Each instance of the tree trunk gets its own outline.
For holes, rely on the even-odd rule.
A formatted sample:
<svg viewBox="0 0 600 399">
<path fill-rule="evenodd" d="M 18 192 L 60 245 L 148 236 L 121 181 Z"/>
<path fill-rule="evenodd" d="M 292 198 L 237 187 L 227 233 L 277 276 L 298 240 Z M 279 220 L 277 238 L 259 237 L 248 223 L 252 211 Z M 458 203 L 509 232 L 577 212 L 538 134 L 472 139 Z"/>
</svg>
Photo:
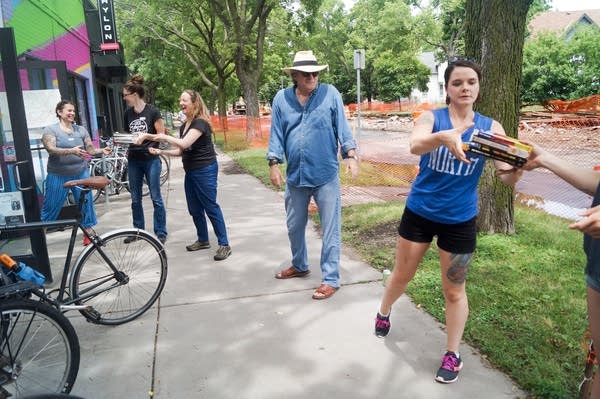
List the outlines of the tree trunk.
<svg viewBox="0 0 600 399">
<path fill-rule="evenodd" d="M 246 141 L 250 143 L 251 142 L 261 138 L 259 119 L 260 115 L 259 113 L 258 82 L 259 78 L 254 71 L 258 70 L 262 71 L 262 67 L 260 68 L 257 67 L 252 70 L 247 70 L 237 67 L 237 75 L 241 83 L 244 95 L 244 100 L 246 104 L 246 116 L 247 120 L 246 131 Z"/>
<path fill-rule="evenodd" d="M 480 100 L 476 109 L 483 114 L 491 116 L 503 126 L 508 136 L 517 137 L 520 106 L 520 91 L 522 58 L 527 12 L 533 0 L 467 0 L 465 10 L 465 41 L 466 55 L 472 56 L 481 63 L 483 77 L 480 86 Z M 495 175 L 492 163 L 488 161 L 479 185 L 479 204 L 478 231 L 486 232 L 514 233 L 514 189 L 503 184 Z"/>
<path fill-rule="evenodd" d="M 260 137 L 258 88 L 263 69 L 264 51 L 264 42 L 267 29 L 267 20 L 270 13 L 279 3 L 273 0 L 258 0 L 254 2 L 248 2 L 244 0 L 211 0 L 210 4 L 214 13 L 220 18 L 234 43 L 236 74 L 242 87 L 246 110 L 247 122 L 246 139 L 249 143 Z"/>
</svg>

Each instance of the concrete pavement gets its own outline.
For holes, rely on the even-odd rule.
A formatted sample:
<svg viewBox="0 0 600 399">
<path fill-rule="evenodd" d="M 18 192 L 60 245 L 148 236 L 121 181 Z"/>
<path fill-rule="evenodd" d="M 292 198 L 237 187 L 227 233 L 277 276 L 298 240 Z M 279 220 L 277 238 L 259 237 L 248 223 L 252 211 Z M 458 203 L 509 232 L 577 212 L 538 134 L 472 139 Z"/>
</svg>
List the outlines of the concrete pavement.
<svg viewBox="0 0 600 399">
<path fill-rule="evenodd" d="M 450 385 L 437 384 L 433 378 L 441 359 L 446 339 L 441 325 L 419 309 L 404 295 L 393 308 L 391 333 L 384 340 L 373 336 L 374 318 L 383 290 L 380 273 L 362 261 L 347 248 L 343 248 L 341 265 L 342 287 L 332 298 L 322 301 L 311 300 L 312 291 L 320 284 L 320 238 L 311 224 L 307 232 L 311 274 L 303 279 L 277 280 L 272 276 L 280 269 L 288 266 L 290 257 L 282 195 L 266 187 L 249 174 L 219 174 L 219 202 L 223 209 L 233 253 L 226 261 L 212 261 L 217 242 L 211 230 L 211 249 L 188 253 L 184 247 L 195 240 L 194 226 L 187 211 L 183 189 L 183 172 L 179 159 L 173 159 L 171 181 L 164 187 L 169 234 L 166 246 L 169 264 L 167 284 L 158 304 L 137 320 L 121 326 L 109 327 L 90 324 L 75 311 L 67 314 L 78 332 L 82 354 L 79 375 L 72 393 L 87 399 L 139 399 L 146 398 L 175 399 L 206 398 L 369 398 L 517 398 L 525 396 L 506 376 L 489 366 L 474 349 L 464 344 L 460 350 L 465 364 L 458 382 Z M 119 227 L 129 227 L 131 222 L 129 194 L 123 194 L 97 206 L 100 233 Z M 55 281 L 59 280 L 65 248 L 65 233 L 48 235 Z M 151 221 L 151 204 L 148 198 L 145 203 L 147 221 Z M 221 171 L 232 160 L 220 154 Z"/>
</svg>

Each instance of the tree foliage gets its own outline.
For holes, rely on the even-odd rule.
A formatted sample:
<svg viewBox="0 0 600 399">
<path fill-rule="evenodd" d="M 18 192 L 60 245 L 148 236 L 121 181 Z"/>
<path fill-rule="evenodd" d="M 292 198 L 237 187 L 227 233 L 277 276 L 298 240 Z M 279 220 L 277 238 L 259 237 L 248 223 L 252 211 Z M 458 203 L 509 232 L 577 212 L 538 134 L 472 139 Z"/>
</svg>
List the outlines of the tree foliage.
<svg viewBox="0 0 600 399">
<path fill-rule="evenodd" d="M 361 74 L 364 96 L 369 101 L 375 98 L 385 100 L 397 99 L 402 96 L 408 96 L 412 88 L 424 88 L 423 82 L 427 82 L 430 71 L 418 60 L 417 55 L 421 49 L 417 27 L 418 20 L 413 17 L 408 3 L 403 1 L 367 0 L 359 0 L 352 9 L 349 16 L 349 23 L 351 27 L 350 42 L 355 49 L 365 49 L 366 58 L 365 69 Z"/>
<path fill-rule="evenodd" d="M 170 95 L 178 97 L 182 89 L 189 88 L 196 89 L 203 97 L 211 109 L 218 109 L 221 116 L 225 116 L 227 108 L 226 86 L 228 78 L 234 73 L 233 48 L 228 42 L 227 33 L 214 14 L 210 13 L 207 2 L 197 1 L 195 6 L 190 8 L 188 2 L 180 0 L 148 0 L 141 2 L 134 0 L 122 0 L 116 3 L 119 11 L 124 9 L 124 13 L 118 13 L 118 20 L 123 26 L 136 28 L 127 36 L 134 36 L 137 41 L 137 51 L 146 51 L 145 46 L 138 46 L 149 38 L 163 49 L 164 53 L 177 54 L 169 61 L 187 71 L 186 75 L 177 74 L 161 75 L 153 72 L 150 76 L 155 79 L 174 81 L 177 76 L 181 78 L 173 85 L 181 88 Z M 151 67 L 152 61 L 164 68 L 163 55 L 155 54 L 155 59 L 144 63 L 144 67 Z M 130 66 L 136 66 L 138 59 L 131 60 Z M 147 22 L 143 25 L 136 22 L 141 19 Z M 165 70 L 170 73 L 172 69 L 166 66 Z"/>
<path fill-rule="evenodd" d="M 600 27 L 589 27 L 577 31 L 570 40 L 556 33 L 542 33 L 527 42 L 524 51 L 522 101 L 526 104 L 542 104 L 551 99 L 574 99 L 594 94 L 600 93 Z"/>
</svg>

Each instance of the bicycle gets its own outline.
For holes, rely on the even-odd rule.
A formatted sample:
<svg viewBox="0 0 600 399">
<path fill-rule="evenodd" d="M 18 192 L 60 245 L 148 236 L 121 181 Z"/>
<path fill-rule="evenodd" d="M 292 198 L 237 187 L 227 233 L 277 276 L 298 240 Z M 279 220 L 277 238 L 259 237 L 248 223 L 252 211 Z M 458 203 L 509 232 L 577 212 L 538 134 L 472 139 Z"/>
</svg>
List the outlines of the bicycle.
<svg viewBox="0 0 600 399">
<path fill-rule="evenodd" d="M 90 176 L 106 176 L 110 179 L 110 183 L 106 188 L 95 191 L 93 197 L 95 203 L 103 195 L 118 195 L 124 189 L 129 190 L 129 185 L 127 171 L 128 164 L 127 157 L 127 147 L 116 143 L 110 138 L 103 140 L 104 144 L 110 146 L 113 150 L 111 156 L 91 159 L 89 164 L 90 170 Z M 158 155 L 161 162 L 160 184 L 161 186 L 168 180 L 170 173 L 170 161 L 169 157 L 162 155 Z M 142 190 L 142 196 L 149 196 L 150 190 L 144 178 L 144 184 Z"/>
<path fill-rule="evenodd" d="M 36 287 L 33 283 L 26 281 L 12 282 L 6 274 L 0 270 L 0 398 L 21 397 L 49 392 L 66 394 L 70 392 L 77 377 L 80 359 L 80 348 L 77 335 L 71 323 L 63 314 L 47 303 L 29 299 L 31 293 Z"/>
<path fill-rule="evenodd" d="M 81 187 L 81 195 L 75 219 L 67 219 L 54 221 L 32 222 L 12 225 L 0 226 L 0 233 L 21 233 L 41 229 L 71 228 L 71 235 L 59 288 L 55 290 L 58 294 L 56 300 L 39 289 L 32 293 L 62 311 L 78 309 L 86 319 L 96 324 L 116 325 L 131 321 L 145 312 L 158 298 L 166 282 L 167 270 L 167 258 L 163 244 L 155 237 L 145 230 L 130 228 L 114 230 L 98 236 L 91 228 L 90 231 L 82 226 L 82 208 L 86 193 L 92 189 L 103 189 L 108 183 L 107 177 L 92 177 L 66 182 L 64 186 L 68 188 L 76 186 Z M 90 239 L 91 243 L 81 251 L 71 270 L 71 263 L 78 230 Z M 125 244 L 125 238 L 135 237 L 133 242 Z M 67 292 L 67 278 L 69 288 Z M 122 297 L 126 297 L 122 304 Z"/>
</svg>

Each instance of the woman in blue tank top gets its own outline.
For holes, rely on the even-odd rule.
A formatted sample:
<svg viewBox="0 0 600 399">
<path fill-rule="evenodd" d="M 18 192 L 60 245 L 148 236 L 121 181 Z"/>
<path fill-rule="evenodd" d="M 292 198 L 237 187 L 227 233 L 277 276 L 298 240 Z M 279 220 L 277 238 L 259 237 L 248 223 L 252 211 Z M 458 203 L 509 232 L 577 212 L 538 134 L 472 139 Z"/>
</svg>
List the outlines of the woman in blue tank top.
<svg viewBox="0 0 600 399">
<path fill-rule="evenodd" d="M 474 128 L 499 134 L 505 134 L 503 127 L 496 121 L 473 111 L 473 106 L 479 96 L 480 67 L 471 60 L 462 59 L 449 64 L 444 75 L 448 107 L 425 112 L 417 119 L 410 137 L 410 152 L 421 156 L 419 173 L 412 186 L 398 230 L 395 267 L 387 282 L 380 308 L 375 321 L 375 334 L 380 337 L 387 336 L 391 326 L 389 318 L 393 303 L 403 294 L 407 285 L 413 277 L 420 262 L 436 235 L 437 239 L 446 311 L 447 341 L 441 365 L 434 380 L 443 383 L 451 383 L 456 381 L 463 364 L 459 354 L 459 346 L 469 311 L 465 288 L 466 276 L 476 246 L 477 185 L 483 169 L 485 158 L 481 155 L 463 152 L 463 142 L 468 141 Z M 514 186 L 523 172 L 504 162 L 494 161 L 500 177 L 506 184 Z"/>
</svg>

